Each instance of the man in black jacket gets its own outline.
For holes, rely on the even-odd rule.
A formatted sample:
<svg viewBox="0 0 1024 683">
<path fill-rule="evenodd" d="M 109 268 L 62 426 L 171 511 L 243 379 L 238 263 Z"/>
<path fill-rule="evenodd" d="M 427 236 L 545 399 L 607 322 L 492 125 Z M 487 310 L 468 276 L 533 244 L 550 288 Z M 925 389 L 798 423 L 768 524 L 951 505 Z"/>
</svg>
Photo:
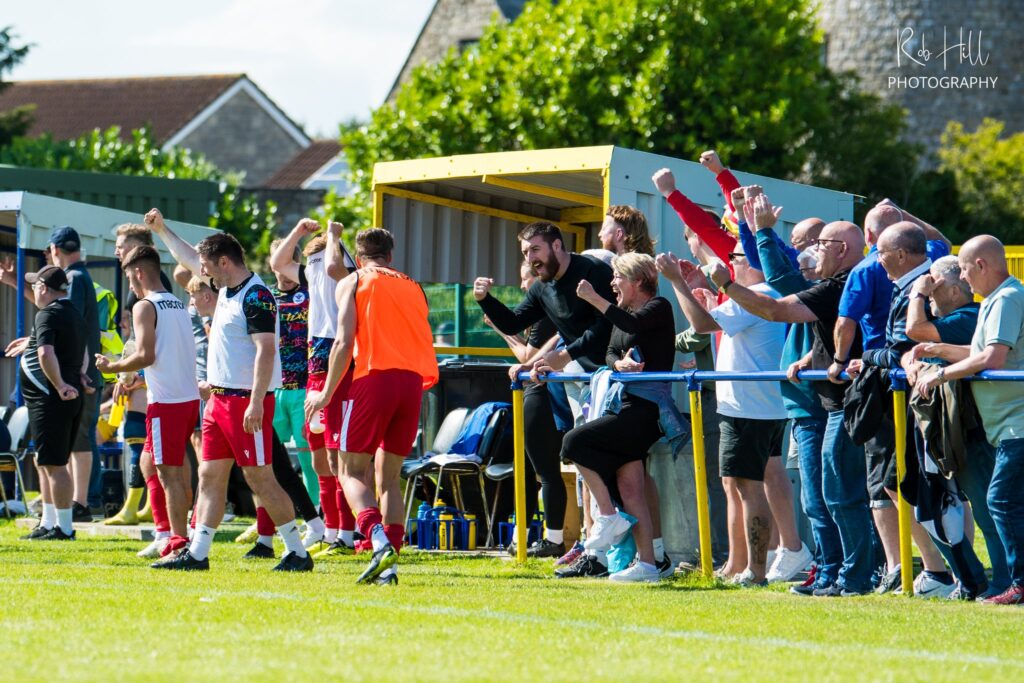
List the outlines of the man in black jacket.
<svg viewBox="0 0 1024 683">
<path fill-rule="evenodd" d="M 575 360 L 584 371 L 590 372 L 603 365 L 611 330 L 610 324 L 595 308 L 577 296 L 576 290 L 580 280 L 587 280 L 599 295 L 610 301 L 616 300 L 611 289 L 612 270 L 602 261 L 567 252 L 560 229 L 549 222 L 535 222 L 526 226 L 518 236 L 524 258 L 539 278 L 527 292 L 523 301 L 512 311 L 488 293 L 494 281 L 486 277 L 477 278 L 474 283 L 474 298 L 498 330 L 506 334 L 515 334 L 548 317 L 565 345 L 543 349 L 520 367 L 534 371 L 536 378 L 549 371 L 560 371 Z M 528 549 L 531 557 L 557 557 L 564 554 L 563 527 L 567 498 L 561 475 L 559 457 L 562 435 L 556 427 L 548 388 L 542 383 L 529 385 L 524 393 L 525 450 L 541 481 L 547 528 L 545 536 Z"/>
</svg>

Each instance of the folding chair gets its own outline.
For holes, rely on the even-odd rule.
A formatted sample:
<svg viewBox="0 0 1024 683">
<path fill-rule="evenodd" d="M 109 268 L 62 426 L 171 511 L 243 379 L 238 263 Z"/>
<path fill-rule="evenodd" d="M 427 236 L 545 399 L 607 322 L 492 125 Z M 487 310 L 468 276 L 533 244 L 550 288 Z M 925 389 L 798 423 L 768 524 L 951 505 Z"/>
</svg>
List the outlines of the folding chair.
<svg viewBox="0 0 1024 683">
<path fill-rule="evenodd" d="M 26 510 L 28 510 L 28 504 L 20 464 L 28 448 L 22 448 L 21 444 L 25 439 L 28 430 L 29 422 L 28 407 L 22 406 L 14 411 L 8 424 L 8 428 L 11 436 L 11 451 L 0 453 L 0 472 L 14 472 L 16 484 Z M 4 488 L 0 484 L 0 497 L 4 505 L 4 509 L 8 519 L 12 517 Z"/>
</svg>

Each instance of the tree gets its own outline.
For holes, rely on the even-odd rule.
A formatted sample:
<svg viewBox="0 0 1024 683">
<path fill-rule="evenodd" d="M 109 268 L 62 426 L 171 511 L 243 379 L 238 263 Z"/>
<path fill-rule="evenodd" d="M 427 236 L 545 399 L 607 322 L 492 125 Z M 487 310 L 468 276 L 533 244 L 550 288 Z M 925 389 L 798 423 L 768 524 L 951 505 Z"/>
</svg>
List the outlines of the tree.
<svg viewBox="0 0 1024 683">
<path fill-rule="evenodd" d="M 27 44 L 18 46 L 13 45 L 17 37 L 13 32 L 13 27 L 8 26 L 0 30 L 0 92 L 10 85 L 2 80 L 5 73 L 10 73 L 27 55 L 31 46 Z M 0 148 L 9 144 L 14 137 L 25 134 L 31 125 L 33 106 L 23 106 L 11 110 L 0 112 Z"/>
<path fill-rule="evenodd" d="M 878 180 L 892 181 L 891 153 L 909 158 L 911 167 L 916 150 L 899 142 L 903 112 L 857 90 L 853 76 L 832 74 L 821 62 L 821 35 L 809 0 L 594 0 L 571 2 L 532 0 L 512 25 L 492 23 L 476 46 L 460 54 L 453 49 L 440 63 L 418 67 L 393 102 L 376 109 L 367 125 L 342 134 L 354 180 L 363 192 L 347 202 L 348 207 L 367 212 L 372 167 L 376 161 L 478 152 L 605 144 L 613 144 L 694 160 L 702 150 L 714 146 L 730 166 L 771 176 L 820 182 L 863 194 L 882 195 Z M 871 133 L 854 137 L 849 130 Z"/>
<path fill-rule="evenodd" d="M 961 122 L 950 121 L 942 136 L 942 143 L 938 153 L 941 172 L 951 176 L 963 213 L 955 226 L 955 237 L 962 238 L 981 233 L 994 234 L 1006 243 L 1021 243 L 1024 239 L 1024 222 L 1017 207 L 1020 197 L 1024 195 L 1024 132 L 1004 137 L 1005 123 L 986 117 L 974 132 L 967 131 Z"/>
<path fill-rule="evenodd" d="M 33 138 L 16 137 L 7 148 L 0 148 L 0 163 L 28 167 L 99 172 L 127 175 L 213 181 L 221 184 L 221 190 L 217 206 L 209 221 L 210 226 L 226 231 L 238 238 L 253 264 L 266 258 L 269 242 L 262 237 L 273 232 L 276 226 L 276 205 L 269 201 L 263 204 L 240 190 L 240 178 L 232 174 L 223 173 L 203 157 L 180 147 L 164 152 L 154 140 L 148 128 L 132 130 L 130 140 L 122 140 L 120 128 L 115 126 L 103 131 L 98 129 L 71 140 L 59 141 L 46 134 Z"/>
</svg>

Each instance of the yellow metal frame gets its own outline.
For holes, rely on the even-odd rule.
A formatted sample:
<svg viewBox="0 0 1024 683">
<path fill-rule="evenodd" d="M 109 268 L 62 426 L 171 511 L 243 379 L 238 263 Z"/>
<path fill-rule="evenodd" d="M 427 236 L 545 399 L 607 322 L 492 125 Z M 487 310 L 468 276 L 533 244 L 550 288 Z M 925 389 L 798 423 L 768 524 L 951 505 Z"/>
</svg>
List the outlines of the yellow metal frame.
<svg viewBox="0 0 1024 683">
<path fill-rule="evenodd" d="M 503 175 L 524 175 L 586 171 L 603 171 L 610 166 L 614 146 L 587 147 L 475 154 L 377 163 L 374 167 L 373 185 L 386 185 L 447 179 Z"/>
<path fill-rule="evenodd" d="M 544 197 L 563 200 L 586 207 L 601 207 L 601 198 L 545 185 L 516 180 L 502 176 L 490 174 L 482 177 L 481 182 L 485 184 L 519 191 Z"/>
<path fill-rule="evenodd" d="M 549 219 L 542 217 L 490 207 L 485 205 L 442 197 L 385 185 L 378 185 L 374 187 L 375 199 L 374 212 L 376 221 L 378 217 L 383 221 L 383 208 L 382 195 L 389 195 L 414 201 L 456 209 L 522 223 L 528 223 Z M 586 233 L 584 228 L 555 220 L 555 225 L 574 236 L 578 244 L 584 244 Z"/>
<path fill-rule="evenodd" d="M 897 473 L 897 502 L 899 529 L 901 573 L 902 593 L 907 596 L 913 595 L 913 566 L 911 524 L 911 511 L 908 501 L 902 496 L 901 485 L 907 473 L 906 458 L 906 391 L 901 389 L 893 391 L 895 443 L 895 449 Z"/>
<path fill-rule="evenodd" d="M 515 354 L 508 348 L 474 347 L 444 346 L 435 344 L 434 349 L 438 355 L 464 355 L 494 357 L 510 357 L 514 358 Z"/>
<path fill-rule="evenodd" d="M 700 563 L 702 575 L 708 579 L 712 578 L 713 572 L 709 509 L 709 500 L 705 464 L 705 449 L 703 427 L 703 416 L 700 389 L 689 390 L 689 399 L 691 420 L 695 483 L 700 549 Z"/>
<path fill-rule="evenodd" d="M 527 541 L 528 521 L 526 517 L 525 445 L 524 406 L 524 393 L 521 386 L 512 390 L 514 450 L 513 470 L 515 502 L 515 528 L 516 560 L 518 564 L 525 564 L 527 557 Z"/>
</svg>

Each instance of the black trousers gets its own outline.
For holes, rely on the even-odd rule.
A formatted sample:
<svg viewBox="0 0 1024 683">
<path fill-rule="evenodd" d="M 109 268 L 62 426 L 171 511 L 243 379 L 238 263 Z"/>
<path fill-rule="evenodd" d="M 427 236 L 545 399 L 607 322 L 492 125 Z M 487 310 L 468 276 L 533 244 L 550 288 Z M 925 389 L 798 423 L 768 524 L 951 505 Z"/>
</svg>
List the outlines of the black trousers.
<svg viewBox="0 0 1024 683">
<path fill-rule="evenodd" d="M 272 466 L 275 477 L 290 498 L 298 513 L 306 522 L 318 516 L 318 510 L 314 505 L 299 475 L 292 466 L 290 457 L 286 448 L 275 433 L 273 437 L 272 450 Z"/>
<path fill-rule="evenodd" d="M 554 530 L 563 529 L 567 497 L 566 491 L 561 474 L 560 456 L 563 434 L 556 428 L 547 387 L 542 384 L 531 384 L 524 389 L 524 417 L 525 437 L 524 442 L 526 454 L 541 483 L 541 494 L 544 505 L 547 528 Z"/>
</svg>

